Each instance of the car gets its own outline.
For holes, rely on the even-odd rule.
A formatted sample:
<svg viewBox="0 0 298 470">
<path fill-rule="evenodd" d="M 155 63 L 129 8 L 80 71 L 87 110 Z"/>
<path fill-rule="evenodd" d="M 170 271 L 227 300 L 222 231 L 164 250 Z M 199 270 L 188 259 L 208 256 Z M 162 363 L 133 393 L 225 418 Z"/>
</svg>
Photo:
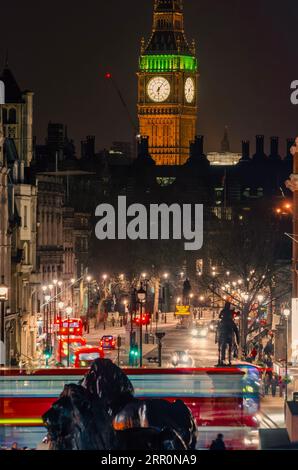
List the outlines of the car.
<svg viewBox="0 0 298 470">
<path fill-rule="evenodd" d="M 193 367 L 194 363 L 193 359 L 192 358 L 189 354 L 188 351 L 175 351 L 172 356 L 171 361 L 172 366 L 175 367 Z"/>
<path fill-rule="evenodd" d="M 111 335 L 106 335 L 102 337 L 100 341 L 100 347 L 104 349 L 110 349 L 114 350 L 116 347 L 116 339 Z"/>
<path fill-rule="evenodd" d="M 191 334 L 193 338 L 206 338 L 208 334 L 209 331 L 207 326 L 205 325 L 197 325 L 191 330 Z"/>
<path fill-rule="evenodd" d="M 216 332 L 216 331 L 218 328 L 218 321 L 216 320 L 212 320 L 209 325 L 209 330 L 212 332 Z"/>
</svg>

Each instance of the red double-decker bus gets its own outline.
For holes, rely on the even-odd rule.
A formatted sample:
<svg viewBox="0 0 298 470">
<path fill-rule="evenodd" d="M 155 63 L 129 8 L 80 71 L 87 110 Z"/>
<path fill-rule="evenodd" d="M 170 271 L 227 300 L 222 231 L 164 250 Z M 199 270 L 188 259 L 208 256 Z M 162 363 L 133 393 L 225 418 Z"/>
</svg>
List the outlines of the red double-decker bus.
<svg viewBox="0 0 298 470">
<path fill-rule="evenodd" d="M 133 384 L 135 392 L 135 396 L 141 399 L 152 398 L 162 398 L 172 402 L 180 398 L 189 407 L 198 426 L 204 429 L 221 429 L 222 427 L 240 430 L 246 428 L 257 428 L 258 424 L 257 415 L 259 408 L 259 395 L 258 368 L 250 365 L 250 373 L 243 369 L 243 364 L 241 369 L 236 367 L 232 368 L 166 369 L 153 369 L 149 368 L 135 369 L 123 369 Z M 0 436 L 4 428 L 13 428 L 20 432 L 25 429 L 36 427 L 40 428 L 41 433 L 45 433 L 41 417 L 52 405 L 57 399 L 65 384 L 78 382 L 86 372 L 86 369 L 67 369 L 36 370 L 30 374 L 23 373 L 19 371 L 5 370 L 0 371 Z"/>
<path fill-rule="evenodd" d="M 81 319 L 77 318 L 67 318 L 61 319 L 63 318 L 58 318 L 55 322 L 57 333 L 60 336 L 82 336 L 83 332 L 83 324 Z"/>
</svg>

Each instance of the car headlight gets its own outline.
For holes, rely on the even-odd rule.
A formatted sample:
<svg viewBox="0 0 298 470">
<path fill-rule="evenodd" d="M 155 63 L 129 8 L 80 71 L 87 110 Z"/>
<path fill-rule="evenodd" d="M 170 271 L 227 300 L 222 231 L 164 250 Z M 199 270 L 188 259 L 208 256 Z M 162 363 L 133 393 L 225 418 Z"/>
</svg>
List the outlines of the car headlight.
<svg viewBox="0 0 298 470">
<path fill-rule="evenodd" d="M 182 356 L 182 358 L 183 362 L 187 362 L 189 358 L 188 355 L 187 356 L 186 354 Z"/>
<path fill-rule="evenodd" d="M 174 362 L 178 362 L 178 357 L 179 356 L 175 355 L 172 357 L 172 361 Z"/>
<path fill-rule="evenodd" d="M 204 337 L 205 336 L 207 336 L 208 332 L 208 330 L 206 329 L 202 329 L 200 333 L 200 335 Z"/>
<path fill-rule="evenodd" d="M 198 332 L 196 329 L 193 329 L 191 333 L 193 337 L 194 336 L 197 336 Z"/>
</svg>

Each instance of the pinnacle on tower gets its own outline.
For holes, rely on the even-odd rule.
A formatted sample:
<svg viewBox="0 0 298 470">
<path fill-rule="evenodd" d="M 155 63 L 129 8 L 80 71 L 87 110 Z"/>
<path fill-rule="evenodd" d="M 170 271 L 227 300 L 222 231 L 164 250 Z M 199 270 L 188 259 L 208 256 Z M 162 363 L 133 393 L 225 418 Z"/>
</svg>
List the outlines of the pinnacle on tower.
<svg viewBox="0 0 298 470">
<path fill-rule="evenodd" d="M 223 139 L 221 143 L 221 152 L 225 153 L 230 152 L 230 144 L 228 134 L 228 128 L 229 127 L 225 126 L 225 131 Z"/>
<path fill-rule="evenodd" d="M 153 28 L 151 37 L 145 48 L 142 49 L 143 54 L 173 54 L 193 56 L 194 54 L 194 47 L 189 45 L 184 32 L 183 4 L 182 0 L 155 0 L 154 5 Z"/>
<path fill-rule="evenodd" d="M 181 0 L 155 0 L 154 5 L 154 10 L 158 12 L 158 11 L 163 12 L 169 11 L 172 12 L 172 11 L 181 12 L 183 11 L 183 1 Z"/>
</svg>

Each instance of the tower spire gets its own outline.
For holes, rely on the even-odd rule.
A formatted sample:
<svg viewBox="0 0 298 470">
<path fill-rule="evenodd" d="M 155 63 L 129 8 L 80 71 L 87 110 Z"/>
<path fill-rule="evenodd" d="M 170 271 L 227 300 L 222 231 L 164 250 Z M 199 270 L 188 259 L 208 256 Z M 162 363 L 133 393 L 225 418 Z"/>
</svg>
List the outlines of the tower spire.
<svg viewBox="0 0 298 470">
<path fill-rule="evenodd" d="M 228 126 L 225 126 L 225 130 L 223 139 L 221 143 L 221 152 L 223 152 L 225 153 L 230 151 L 230 144 L 228 134 Z"/>
<path fill-rule="evenodd" d="M 183 9 L 183 1 L 181 0 L 154 0 L 154 9 L 157 13 L 158 11 L 163 12 L 168 11 L 175 12 L 181 12 Z"/>
<path fill-rule="evenodd" d="M 154 0 L 153 28 L 151 37 L 144 51 L 144 54 L 153 54 L 157 53 L 166 54 L 180 54 L 193 56 L 193 47 L 189 45 L 186 37 L 184 31 L 183 2 L 182 0 Z"/>
</svg>

